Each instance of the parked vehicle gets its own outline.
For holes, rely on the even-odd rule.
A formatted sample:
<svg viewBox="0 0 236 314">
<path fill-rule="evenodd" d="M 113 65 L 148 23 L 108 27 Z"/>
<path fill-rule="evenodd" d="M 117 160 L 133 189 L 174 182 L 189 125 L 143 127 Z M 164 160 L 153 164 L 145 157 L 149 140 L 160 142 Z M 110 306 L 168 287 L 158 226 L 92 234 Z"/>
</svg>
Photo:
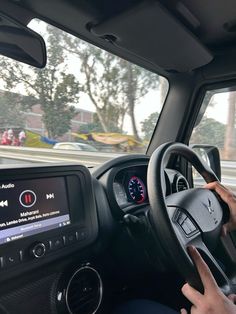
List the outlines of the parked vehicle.
<svg viewBox="0 0 236 314">
<path fill-rule="evenodd" d="M 85 151 L 96 152 L 97 150 L 96 148 L 88 144 L 83 143 L 71 142 L 62 142 L 55 144 L 53 147 L 53 149 L 71 150 Z"/>
</svg>

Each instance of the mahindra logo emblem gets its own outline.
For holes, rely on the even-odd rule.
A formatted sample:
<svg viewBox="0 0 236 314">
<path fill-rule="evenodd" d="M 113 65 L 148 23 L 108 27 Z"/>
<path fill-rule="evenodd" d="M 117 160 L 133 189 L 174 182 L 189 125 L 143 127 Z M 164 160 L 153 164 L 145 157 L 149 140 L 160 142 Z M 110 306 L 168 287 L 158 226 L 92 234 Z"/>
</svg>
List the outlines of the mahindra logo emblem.
<svg viewBox="0 0 236 314">
<path fill-rule="evenodd" d="M 212 200 L 208 199 L 208 205 L 206 206 L 207 208 L 209 213 L 211 214 L 215 211 L 214 210 L 211 206 L 212 206 L 211 201 Z"/>
</svg>

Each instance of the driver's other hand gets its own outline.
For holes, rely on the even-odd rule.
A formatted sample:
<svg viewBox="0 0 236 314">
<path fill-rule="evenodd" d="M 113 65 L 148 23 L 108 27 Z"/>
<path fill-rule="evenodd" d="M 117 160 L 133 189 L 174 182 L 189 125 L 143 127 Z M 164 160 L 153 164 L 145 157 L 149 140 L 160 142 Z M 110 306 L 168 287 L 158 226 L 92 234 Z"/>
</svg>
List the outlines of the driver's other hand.
<svg viewBox="0 0 236 314">
<path fill-rule="evenodd" d="M 225 224 L 223 225 L 222 230 L 222 234 L 225 235 L 230 231 L 235 230 L 236 230 L 236 196 L 232 191 L 228 189 L 219 182 L 217 181 L 209 183 L 204 187 L 211 190 L 215 190 L 217 193 L 228 206 L 230 211 L 230 216 L 229 221 Z"/>
<path fill-rule="evenodd" d="M 234 301 L 233 296 L 231 300 L 225 296 L 221 291 L 218 286 L 210 270 L 198 252 L 192 245 L 189 249 L 189 253 L 193 261 L 196 266 L 200 276 L 204 289 L 204 295 L 192 287 L 187 283 L 182 287 L 182 292 L 187 299 L 193 304 L 190 313 L 193 314 L 236 314 L 236 305 L 231 301 Z M 185 309 L 181 309 L 181 314 L 187 314 L 187 311 Z"/>
</svg>

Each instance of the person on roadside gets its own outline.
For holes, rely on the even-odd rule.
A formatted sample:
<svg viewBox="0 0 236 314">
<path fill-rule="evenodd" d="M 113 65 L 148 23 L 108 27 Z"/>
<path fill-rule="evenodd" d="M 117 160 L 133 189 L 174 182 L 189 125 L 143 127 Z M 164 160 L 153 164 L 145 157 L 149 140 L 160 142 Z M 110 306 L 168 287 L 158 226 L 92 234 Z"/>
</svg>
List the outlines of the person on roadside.
<svg viewBox="0 0 236 314">
<path fill-rule="evenodd" d="M 12 145 L 13 141 L 14 133 L 13 134 L 13 129 L 11 128 L 9 128 L 7 132 L 8 145 Z"/>
<path fill-rule="evenodd" d="M 19 141 L 19 146 L 24 146 L 25 141 L 26 139 L 26 135 L 24 130 L 21 130 L 19 133 L 18 137 Z"/>
<path fill-rule="evenodd" d="M 9 145 L 8 142 L 8 133 L 7 128 L 3 133 L 1 139 L 1 145 Z"/>
</svg>

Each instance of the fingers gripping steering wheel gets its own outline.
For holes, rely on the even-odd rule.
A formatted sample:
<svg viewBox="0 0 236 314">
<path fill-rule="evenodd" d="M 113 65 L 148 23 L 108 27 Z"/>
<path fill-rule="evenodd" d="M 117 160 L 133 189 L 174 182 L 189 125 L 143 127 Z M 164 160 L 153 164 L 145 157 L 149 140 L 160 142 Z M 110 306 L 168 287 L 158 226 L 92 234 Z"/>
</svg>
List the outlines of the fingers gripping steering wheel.
<svg viewBox="0 0 236 314">
<path fill-rule="evenodd" d="M 187 245 L 194 245 L 198 250 L 206 262 L 213 273 L 218 284 L 224 293 L 228 295 L 233 292 L 230 280 L 223 271 L 218 262 L 211 253 L 219 240 L 223 223 L 223 212 L 222 205 L 219 199 L 213 192 L 203 188 L 195 188 L 179 192 L 166 197 L 165 194 L 165 179 L 164 170 L 170 154 L 176 154 L 181 156 L 188 160 L 196 169 L 200 173 L 207 183 L 218 180 L 216 176 L 209 166 L 201 161 L 194 151 L 184 144 L 178 143 L 165 143 L 158 148 L 152 155 L 148 167 L 147 181 L 150 205 L 150 222 L 159 243 L 168 259 L 185 279 L 188 282 L 194 287 L 201 291 L 203 290 L 202 284 L 199 276 L 187 252 Z"/>
</svg>

